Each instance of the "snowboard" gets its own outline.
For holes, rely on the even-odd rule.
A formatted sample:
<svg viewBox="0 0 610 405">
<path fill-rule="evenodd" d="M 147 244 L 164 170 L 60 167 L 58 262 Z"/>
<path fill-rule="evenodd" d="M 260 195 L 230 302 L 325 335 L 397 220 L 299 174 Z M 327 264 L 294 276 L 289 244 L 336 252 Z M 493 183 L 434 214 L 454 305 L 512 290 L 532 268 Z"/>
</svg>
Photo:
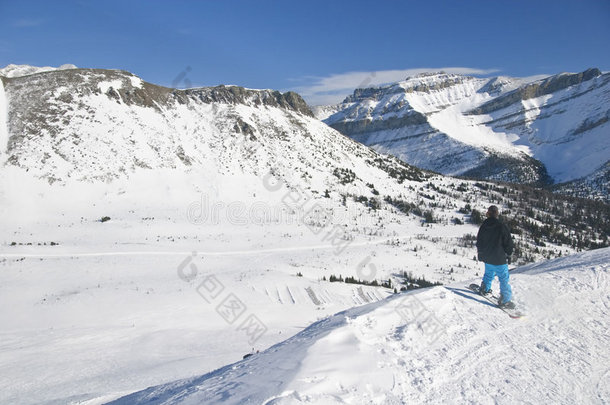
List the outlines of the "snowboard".
<svg viewBox="0 0 610 405">
<path fill-rule="evenodd" d="M 480 296 L 484 298 L 498 308 L 507 313 L 510 317 L 514 319 L 518 319 L 526 315 L 520 311 L 516 308 L 511 309 L 509 308 L 501 307 L 498 305 L 499 297 L 491 294 L 483 295 L 479 294 L 479 285 L 475 284 L 470 284 L 467 288 L 472 291 L 476 293 Z"/>
</svg>

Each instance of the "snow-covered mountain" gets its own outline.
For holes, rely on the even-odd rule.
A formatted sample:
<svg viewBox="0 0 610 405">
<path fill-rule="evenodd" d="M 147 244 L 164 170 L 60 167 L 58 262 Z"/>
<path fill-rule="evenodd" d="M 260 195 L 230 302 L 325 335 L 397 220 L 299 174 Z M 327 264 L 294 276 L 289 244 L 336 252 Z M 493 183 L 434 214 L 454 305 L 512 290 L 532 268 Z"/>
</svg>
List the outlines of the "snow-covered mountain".
<svg viewBox="0 0 610 405">
<path fill-rule="evenodd" d="M 185 90 L 174 90 L 150 84 L 129 73 L 120 71 L 87 69 L 53 70 L 21 77 L 2 78 L 7 99 L 8 116 L 7 125 L 8 141 L 2 149 L 9 165 L 25 168 L 34 175 L 52 182 L 75 178 L 79 180 L 109 180 L 127 176 L 138 168 L 182 168 L 206 166 L 216 172 L 225 172 L 234 166 L 249 165 L 254 173 L 268 168 L 269 152 L 280 143 L 287 143 L 299 128 L 298 116 L 312 124 L 310 109 L 296 93 L 248 90 L 237 87 L 225 87 Z M 294 159 L 294 170 L 299 171 L 298 159 Z M 255 148 L 264 143 L 265 148 Z"/>
<path fill-rule="evenodd" d="M 576 74 L 564 73 L 545 78 L 518 79 L 505 77 L 481 78 L 441 73 L 420 75 L 386 86 L 356 90 L 339 105 L 316 108 L 316 116 L 337 130 L 380 151 L 390 153 L 413 165 L 446 174 L 542 185 L 580 180 L 580 185 L 594 194 L 608 195 L 608 182 L 587 182 L 588 176 L 607 177 L 607 165 L 610 155 L 610 73 L 603 73 L 595 68 Z"/>
<path fill-rule="evenodd" d="M 523 264 L 608 245 L 609 206 L 605 204 L 557 196 L 542 190 L 451 178 L 421 170 L 362 145 L 315 119 L 299 95 L 268 90 L 251 90 L 233 86 L 177 90 L 149 84 L 130 73 L 116 70 L 64 69 L 1 78 L 0 97 L 0 307 L 11 309 L 1 312 L 0 403 L 101 403 L 151 386 L 207 373 L 237 360 L 253 350 L 264 350 L 304 330 L 307 326 L 337 312 L 385 299 L 401 289 L 431 281 L 448 284 L 474 279 L 481 275 L 481 265 L 474 257 L 473 239 L 481 213 L 492 203 L 499 205 L 514 234 L 517 249 L 513 261 Z"/>
<path fill-rule="evenodd" d="M 414 214 L 430 223 L 454 220 L 461 222 L 477 208 L 483 210 L 489 202 L 503 202 L 514 219 L 513 226 L 528 234 L 531 230 L 524 217 L 562 231 L 563 243 L 571 242 L 571 227 L 586 227 L 590 237 L 572 247 L 600 247 L 606 243 L 592 214 L 601 211 L 604 217 L 606 207 L 587 206 L 582 217 L 565 219 L 565 211 L 555 208 L 575 203 L 537 196 L 538 201 L 532 203 L 529 191 L 443 178 L 404 163 L 395 157 L 381 154 L 341 134 L 313 117 L 313 113 L 297 93 L 226 86 L 177 90 L 148 83 L 126 71 L 72 68 L 51 70 L 15 77 L 1 77 L 2 109 L 0 159 L 3 173 L 0 194 L 8 218 L 12 220 L 11 209 L 23 210 L 32 193 L 45 197 L 50 212 L 68 207 L 77 210 L 94 202 L 86 200 L 91 195 L 112 190 L 137 206 L 141 204 L 143 183 L 148 186 L 146 193 L 166 194 L 171 181 L 177 196 L 188 195 L 191 202 L 197 200 L 197 195 L 212 196 L 223 204 L 227 201 L 272 204 L 276 210 L 287 208 L 286 196 L 275 191 L 283 188 L 294 193 L 290 214 L 305 214 L 309 224 L 350 226 L 350 218 L 375 216 L 379 209 L 399 214 Z M 479 89 L 480 79 L 446 76 L 442 82 L 434 74 L 424 86 L 421 78 L 394 86 L 400 99 L 411 93 L 433 94 L 437 104 L 445 106 Z M 485 87 L 489 93 L 502 88 L 522 88 L 512 80 L 497 80 Z M 405 116 L 402 110 L 382 122 L 404 122 L 424 115 L 414 110 Z M 63 195 L 69 192 L 82 197 L 87 204 L 67 204 Z M 546 236 L 556 243 L 560 234 L 547 230 Z M 443 101 L 433 92 L 447 89 Z M 465 106 L 463 102 L 439 111 Z M 161 204 L 150 197 L 146 204 Z M 58 187 L 41 188 L 40 182 Z M 356 126 L 361 121 L 349 121 Z M 526 244 L 535 245 L 531 239 Z"/>
<path fill-rule="evenodd" d="M 512 274 L 513 285 L 525 318 L 514 320 L 464 288 L 464 282 L 394 296 L 388 299 L 340 313 L 319 321 L 293 337 L 249 358 L 200 376 L 152 387 L 116 400 L 112 404 L 320 404 L 407 404 L 455 403 L 500 404 L 529 403 L 546 404 L 607 403 L 610 399 L 610 337 L 608 333 L 610 270 L 610 249 L 598 251 L 517 269 Z"/>
<path fill-rule="evenodd" d="M 48 66 L 44 67 L 40 67 L 28 65 L 20 65 L 10 64 L 5 67 L 0 69 L 0 76 L 8 77 L 9 78 L 25 76 L 43 72 L 60 70 L 73 69 L 77 68 L 74 64 L 65 64 L 58 67 L 57 68 Z"/>
</svg>

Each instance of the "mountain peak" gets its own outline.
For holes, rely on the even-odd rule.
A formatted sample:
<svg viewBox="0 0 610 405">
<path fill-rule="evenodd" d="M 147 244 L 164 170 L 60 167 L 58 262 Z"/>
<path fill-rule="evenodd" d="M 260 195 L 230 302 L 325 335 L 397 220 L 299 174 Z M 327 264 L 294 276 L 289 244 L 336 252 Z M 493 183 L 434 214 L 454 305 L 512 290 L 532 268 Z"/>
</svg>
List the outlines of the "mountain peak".
<svg viewBox="0 0 610 405">
<path fill-rule="evenodd" d="M 457 74 L 447 73 L 443 71 L 425 72 L 413 76 L 409 76 L 402 81 L 374 87 L 362 88 L 355 89 L 352 95 L 347 97 L 342 103 L 351 103 L 367 99 L 378 100 L 385 96 L 403 93 L 429 93 L 458 85 L 470 80 L 474 80 L 477 78 Z"/>
<path fill-rule="evenodd" d="M 28 65 L 22 65 L 10 64 L 0 70 L 0 76 L 2 76 L 10 78 L 26 76 L 39 73 L 51 71 L 61 70 L 76 69 L 77 67 L 72 64 L 64 64 L 56 68 L 47 66 L 45 67 L 39 67 Z"/>
<path fill-rule="evenodd" d="M 407 79 L 411 77 L 417 78 L 435 76 L 441 75 L 445 75 L 447 74 L 446 72 L 441 70 L 442 71 L 432 71 L 420 73 L 413 76 L 409 76 Z"/>
<path fill-rule="evenodd" d="M 415 76 L 409 77 L 404 81 L 398 83 L 399 86 L 403 88 L 405 92 L 409 92 L 431 93 L 429 92 L 445 89 L 475 78 L 458 74 L 447 73 L 443 71 L 438 72 L 429 72 L 420 74 Z"/>
<path fill-rule="evenodd" d="M 223 85 L 218 86 L 181 90 L 174 91 L 174 94 L 181 92 L 185 95 L 195 97 L 201 101 L 209 103 L 214 102 L 219 102 L 232 104 L 261 105 L 283 108 L 297 112 L 307 116 L 313 117 L 313 113 L 305 101 L 299 94 L 290 91 L 283 93 L 276 90 L 255 90 L 233 85 L 229 86 Z"/>
<path fill-rule="evenodd" d="M 602 72 L 596 68 L 591 68 L 579 73 L 562 73 L 555 75 L 530 83 L 524 85 L 499 97 L 489 101 L 470 111 L 469 114 L 475 115 L 488 114 L 505 108 L 518 102 L 543 96 L 548 95 L 591 80 L 602 75 Z"/>
</svg>

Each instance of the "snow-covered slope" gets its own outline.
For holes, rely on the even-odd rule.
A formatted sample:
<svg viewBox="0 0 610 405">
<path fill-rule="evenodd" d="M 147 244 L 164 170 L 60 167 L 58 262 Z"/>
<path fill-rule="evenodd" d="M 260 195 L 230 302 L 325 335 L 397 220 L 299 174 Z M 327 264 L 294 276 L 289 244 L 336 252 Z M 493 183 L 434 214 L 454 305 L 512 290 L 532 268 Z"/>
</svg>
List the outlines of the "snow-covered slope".
<svg viewBox="0 0 610 405">
<path fill-rule="evenodd" d="M 317 120 L 298 94 L 225 86 L 185 90 L 170 89 L 147 83 L 127 72 L 89 69 L 70 69 L 2 79 L 7 101 L 7 160 L 0 168 L 0 307 L 11 310 L 0 311 L 0 403 L 98 403 L 151 386 L 203 374 L 234 362 L 253 349 L 261 351 L 288 338 L 328 315 L 383 299 L 404 287 L 405 275 L 445 283 L 469 280 L 480 275 L 481 266 L 474 257 L 473 239 L 482 211 L 492 203 L 499 205 L 516 238 L 515 263 L 526 263 L 608 245 L 607 229 L 610 208 L 604 204 L 563 198 L 536 190 L 450 178 L 425 172 L 363 146 Z"/>
<path fill-rule="evenodd" d="M 7 100 L 5 92 L 2 78 L 0 78 L 0 164 L 4 164 L 6 157 L 7 148 L 8 140 L 8 127 L 7 123 L 8 119 L 8 111 Z"/>
<path fill-rule="evenodd" d="M 599 169 L 610 159 L 610 138 L 605 135 L 609 132 L 610 74 L 604 74 L 595 68 L 576 74 L 561 74 L 538 80 L 500 77 L 485 79 L 442 73 L 417 76 L 385 87 L 358 89 L 341 104 L 316 109 L 316 116 L 341 132 L 378 150 L 391 153 L 411 164 L 443 173 L 538 184 L 569 181 L 585 177 Z"/>
<path fill-rule="evenodd" d="M 608 200 L 608 196 L 610 195 L 610 160 L 601 167 L 592 173 L 582 178 L 561 184 L 557 185 L 556 187 L 559 192 L 584 198 L 592 198 L 602 200 Z"/>
<path fill-rule="evenodd" d="M 305 125 L 298 121 L 306 120 L 308 125 L 315 125 L 315 121 L 307 116 L 312 114 L 300 97 L 293 93 L 248 90 L 236 87 L 224 87 L 184 90 L 174 90 L 146 83 L 132 74 L 120 71 L 85 69 L 72 69 L 4 79 L 6 93 L 9 99 L 8 132 L 8 164 L 26 169 L 31 173 L 50 182 L 64 182 L 71 178 L 78 180 L 109 180 L 127 176 L 139 168 L 147 169 L 205 167 L 209 170 L 225 172 L 230 167 L 246 164 L 258 171 L 268 167 L 269 149 L 276 148 L 278 143 L 288 143 L 298 130 L 304 132 Z M 249 161 L 242 159 L 249 154 L 253 155 Z M 319 132 L 328 133 L 321 124 Z M 255 164 L 257 159 L 263 160 L 259 165 Z"/>
<path fill-rule="evenodd" d="M 542 404 L 607 403 L 610 399 L 610 309 L 610 250 L 606 249 L 516 269 L 513 273 L 512 282 L 518 304 L 528 316 L 516 321 L 463 288 L 463 283 L 397 295 L 385 300 L 340 313 L 320 321 L 291 338 L 247 359 L 201 376 L 157 386 L 119 399 L 114 404 L 314 404 L 344 404 L 465 403 L 496 404 L 532 403 Z"/>
</svg>

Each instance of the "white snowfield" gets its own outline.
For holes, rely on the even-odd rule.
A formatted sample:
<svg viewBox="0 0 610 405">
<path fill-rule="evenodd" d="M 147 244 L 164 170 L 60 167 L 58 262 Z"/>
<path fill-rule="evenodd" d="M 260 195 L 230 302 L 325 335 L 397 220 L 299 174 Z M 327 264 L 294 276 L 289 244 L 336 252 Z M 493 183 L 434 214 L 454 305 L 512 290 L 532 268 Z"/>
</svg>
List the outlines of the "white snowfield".
<svg viewBox="0 0 610 405">
<path fill-rule="evenodd" d="M 384 300 L 342 312 L 319 321 L 291 338 L 247 359 L 204 375 L 153 387 L 116 400 L 114 404 L 426 404 L 453 403 L 490 404 L 602 404 L 610 402 L 610 249 L 604 249 L 519 268 L 512 272 L 512 284 L 517 305 L 528 315 L 516 321 L 464 288 L 464 282 L 394 295 Z"/>
</svg>

